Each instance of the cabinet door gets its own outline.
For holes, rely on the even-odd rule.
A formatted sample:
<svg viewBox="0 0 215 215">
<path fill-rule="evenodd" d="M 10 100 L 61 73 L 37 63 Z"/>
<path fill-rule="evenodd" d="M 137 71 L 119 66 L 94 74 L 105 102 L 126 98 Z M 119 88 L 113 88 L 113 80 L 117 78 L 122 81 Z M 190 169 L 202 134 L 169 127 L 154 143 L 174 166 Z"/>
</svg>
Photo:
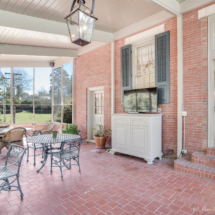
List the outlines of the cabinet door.
<svg viewBox="0 0 215 215">
<path fill-rule="evenodd" d="M 129 128 L 128 126 L 120 125 L 114 125 L 113 138 L 113 145 L 115 149 L 117 149 L 128 150 L 129 148 L 129 141 L 128 143 L 129 139 L 128 137 L 129 133 Z"/>
<path fill-rule="evenodd" d="M 131 147 L 130 145 L 131 151 L 132 151 L 139 154 L 140 155 L 147 155 L 149 154 L 149 150 L 148 133 L 148 127 L 143 127 L 131 126 Z"/>
</svg>

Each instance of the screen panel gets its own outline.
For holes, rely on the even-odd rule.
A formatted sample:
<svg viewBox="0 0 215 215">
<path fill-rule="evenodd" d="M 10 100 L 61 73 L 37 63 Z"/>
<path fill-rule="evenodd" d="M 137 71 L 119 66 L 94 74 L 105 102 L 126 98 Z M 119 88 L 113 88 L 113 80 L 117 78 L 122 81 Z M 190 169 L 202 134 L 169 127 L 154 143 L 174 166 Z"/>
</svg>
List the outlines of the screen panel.
<svg viewBox="0 0 215 215">
<path fill-rule="evenodd" d="M 135 92 L 129 91 L 131 92 L 126 91 L 128 92 L 125 91 L 124 94 L 124 112 L 137 112 L 136 101 L 136 92 L 134 91 Z"/>
</svg>

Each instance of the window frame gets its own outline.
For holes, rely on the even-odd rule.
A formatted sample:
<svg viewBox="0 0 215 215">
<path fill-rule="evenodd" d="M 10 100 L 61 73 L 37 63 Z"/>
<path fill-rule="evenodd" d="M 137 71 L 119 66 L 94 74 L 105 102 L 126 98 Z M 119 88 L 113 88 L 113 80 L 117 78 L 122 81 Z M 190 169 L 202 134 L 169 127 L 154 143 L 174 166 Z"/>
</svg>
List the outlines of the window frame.
<svg viewBox="0 0 215 215">
<path fill-rule="evenodd" d="M 74 60 L 67 62 L 64 64 L 52 68 L 52 104 L 50 105 L 52 109 L 51 113 L 52 117 L 51 115 L 52 122 L 54 122 L 57 124 L 66 124 L 68 123 L 63 123 L 63 112 L 64 106 L 72 106 L 72 122 L 73 124 L 75 120 L 74 118 L 75 114 L 74 113 L 74 98 L 73 98 L 75 94 L 75 80 L 74 76 L 75 72 L 75 65 L 74 67 L 75 60 Z M 57 105 L 54 105 L 54 69 L 61 67 L 61 76 L 63 77 L 63 66 L 72 62 L 72 104 L 64 104 L 63 101 L 63 79 L 62 77 L 61 80 L 61 104 Z M 14 125 L 34 125 L 32 126 L 39 125 L 43 125 L 47 123 L 48 122 L 35 122 L 35 68 L 43 68 L 42 66 L 34 67 L 27 66 L 11 67 L 4 67 L 6 66 L 0 68 L 6 68 L 10 69 L 10 77 L 11 81 L 10 82 L 10 86 L 13 86 L 13 72 L 14 68 L 33 68 L 33 105 L 32 103 L 33 109 L 33 122 L 31 123 L 14 123 L 13 110 L 14 112 L 14 105 L 16 105 L 13 101 L 13 89 L 14 88 L 10 87 L 10 104 L 6 104 L 6 105 L 10 105 L 10 116 L 11 122 L 9 123 L 13 126 Z M 61 122 L 55 122 L 54 119 L 54 106 L 61 106 Z M 23 106 L 27 104 L 22 104 Z"/>
<path fill-rule="evenodd" d="M 136 55 L 135 57 L 136 50 L 138 47 L 149 46 L 150 44 L 154 44 L 155 47 L 155 37 L 149 37 L 145 39 L 140 41 L 133 44 L 132 45 L 132 89 L 138 89 L 136 85 L 136 72 L 137 74 L 136 67 Z"/>
</svg>

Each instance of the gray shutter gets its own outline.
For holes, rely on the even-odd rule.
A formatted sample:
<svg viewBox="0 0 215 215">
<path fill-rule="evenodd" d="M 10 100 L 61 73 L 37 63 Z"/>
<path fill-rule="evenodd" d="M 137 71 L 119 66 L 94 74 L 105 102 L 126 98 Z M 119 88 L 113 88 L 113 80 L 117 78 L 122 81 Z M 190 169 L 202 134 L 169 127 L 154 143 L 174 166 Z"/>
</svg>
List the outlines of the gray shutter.
<svg viewBox="0 0 215 215">
<path fill-rule="evenodd" d="M 132 68 L 131 63 L 132 65 L 132 57 L 131 52 L 132 54 L 131 45 L 128 45 L 121 48 L 121 96 L 122 102 L 123 104 L 124 95 L 124 91 L 127 90 L 131 90 L 132 88 Z"/>
<path fill-rule="evenodd" d="M 162 33 L 155 36 L 155 78 L 156 86 L 158 89 L 158 104 L 161 104 L 170 103 L 170 30 L 166 32 Z"/>
</svg>

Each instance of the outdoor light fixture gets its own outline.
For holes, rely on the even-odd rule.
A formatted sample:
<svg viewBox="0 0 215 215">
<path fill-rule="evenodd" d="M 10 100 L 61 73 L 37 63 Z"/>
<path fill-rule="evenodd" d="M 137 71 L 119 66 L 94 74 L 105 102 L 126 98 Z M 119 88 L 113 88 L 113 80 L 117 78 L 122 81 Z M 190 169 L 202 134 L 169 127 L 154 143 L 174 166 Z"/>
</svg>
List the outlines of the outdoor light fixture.
<svg viewBox="0 0 215 215">
<path fill-rule="evenodd" d="M 71 42 L 81 46 L 84 46 L 90 43 L 92 39 L 93 33 L 97 19 L 93 14 L 95 4 L 95 0 L 92 0 L 92 7 L 91 12 L 89 8 L 84 5 L 86 1 L 82 0 L 74 0 L 71 9 L 70 14 L 66 17 L 65 17 L 67 24 L 71 41 Z M 79 3 L 79 7 L 73 11 L 76 1 Z"/>
</svg>

